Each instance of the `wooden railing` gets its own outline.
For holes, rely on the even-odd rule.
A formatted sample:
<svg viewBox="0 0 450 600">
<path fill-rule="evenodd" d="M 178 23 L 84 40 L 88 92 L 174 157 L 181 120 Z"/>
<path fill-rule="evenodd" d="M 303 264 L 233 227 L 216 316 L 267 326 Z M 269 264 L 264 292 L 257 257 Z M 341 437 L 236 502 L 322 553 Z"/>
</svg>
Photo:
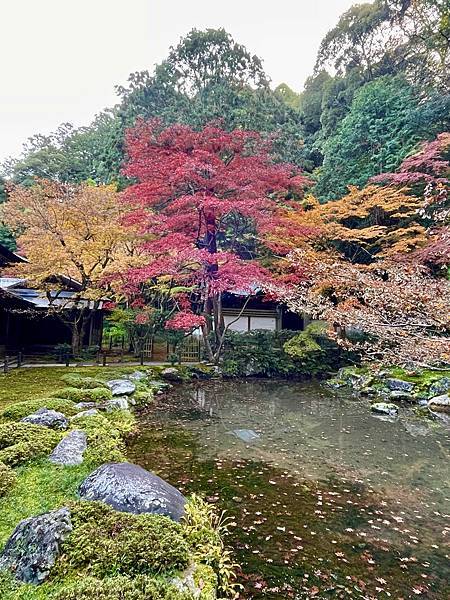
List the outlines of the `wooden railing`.
<svg viewBox="0 0 450 600">
<path fill-rule="evenodd" d="M 2 362 L 0 362 L 0 369 L 3 373 L 7 373 L 11 369 L 18 368 L 22 366 L 23 360 L 23 356 L 22 352 L 17 353 L 19 354 L 13 356 L 5 355 Z"/>
</svg>

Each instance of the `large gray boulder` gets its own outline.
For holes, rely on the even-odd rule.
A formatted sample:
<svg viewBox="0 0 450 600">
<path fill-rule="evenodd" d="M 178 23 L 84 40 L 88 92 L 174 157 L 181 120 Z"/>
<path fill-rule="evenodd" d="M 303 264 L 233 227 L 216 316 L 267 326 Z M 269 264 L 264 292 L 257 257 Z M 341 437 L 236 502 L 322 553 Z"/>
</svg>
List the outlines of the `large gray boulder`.
<svg viewBox="0 0 450 600">
<path fill-rule="evenodd" d="M 392 391 L 411 392 L 414 388 L 414 384 L 400 379 L 392 378 L 387 378 L 386 383 L 387 387 Z"/>
<path fill-rule="evenodd" d="M 119 379 L 115 380 L 109 380 L 106 384 L 111 391 L 113 396 L 117 396 L 130 395 L 134 393 L 136 389 L 136 385 L 131 381 L 127 379 Z"/>
<path fill-rule="evenodd" d="M 433 411 L 450 413 L 450 395 L 444 394 L 430 399 L 428 403 L 428 407 Z"/>
<path fill-rule="evenodd" d="M 47 578 L 56 560 L 60 553 L 62 544 L 72 530 L 69 508 L 61 508 L 61 509 L 23 520 L 18 524 L 0 556 L 0 569 L 9 569 L 17 579 L 25 583 L 40 584 Z"/>
<path fill-rule="evenodd" d="M 23 422 L 30 423 L 43 426 L 54 429 L 58 429 L 63 430 L 67 429 L 68 425 L 68 420 L 63 413 L 54 410 L 50 410 L 46 408 L 41 408 L 32 414 L 25 417 L 20 420 Z"/>
<path fill-rule="evenodd" d="M 177 489 L 156 475 L 147 471 L 141 467 L 130 463 L 107 463 L 98 468 L 85 479 L 78 490 L 82 499 L 104 502 L 119 511 L 137 514 L 146 513 L 151 513 L 169 516 L 176 521 L 180 520 L 184 512 L 184 507 L 186 499 Z"/>
<path fill-rule="evenodd" d="M 87 440 L 86 433 L 81 430 L 74 430 L 70 432 L 60 441 L 51 454 L 49 458 L 50 462 L 66 466 L 72 466 L 81 464 L 83 461 L 83 454 L 87 447 Z"/>
</svg>

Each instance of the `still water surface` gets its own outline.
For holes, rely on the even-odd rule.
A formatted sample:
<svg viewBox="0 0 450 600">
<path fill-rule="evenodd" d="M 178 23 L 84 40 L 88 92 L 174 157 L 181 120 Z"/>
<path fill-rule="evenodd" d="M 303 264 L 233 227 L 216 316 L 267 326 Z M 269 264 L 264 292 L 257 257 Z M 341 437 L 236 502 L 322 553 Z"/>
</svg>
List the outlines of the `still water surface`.
<svg viewBox="0 0 450 600">
<path fill-rule="evenodd" d="M 449 465 L 450 431 L 443 423 L 417 418 L 409 407 L 403 407 L 397 419 L 383 419 L 370 413 L 367 400 L 338 396 L 315 384 L 279 381 L 251 381 L 210 382 L 176 387 L 158 401 L 156 408 L 141 415 L 139 433 L 131 443 L 128 454 L 131 460 L 159 474 L 186 493 L 199 492 L 232 515 L 236 524 L 227 540 L 241 565 L 240 581 L 245 586 L 241 598 L 425 598 L 444 600 L 450 597 L 449 579 L 450 497 Z"/>
</svg>

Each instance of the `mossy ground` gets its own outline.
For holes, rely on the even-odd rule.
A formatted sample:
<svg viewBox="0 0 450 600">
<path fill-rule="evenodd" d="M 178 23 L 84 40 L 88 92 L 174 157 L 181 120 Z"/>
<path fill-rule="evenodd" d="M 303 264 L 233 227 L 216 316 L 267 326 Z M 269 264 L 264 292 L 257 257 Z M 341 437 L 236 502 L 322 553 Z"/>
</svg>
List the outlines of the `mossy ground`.
<svg viewBox="0 0 450 600">
<path fill-rule="evenodd" d="M 5 600 L 191 600 L 191 593 L 180 592 L 170 583 L 169 576 L 176 575 L 194 559 L 194 545 L 189 539 L 187 527 L 174 523 L 166 517 L 118 513 L 102 504 L 79 501 L 77 491 L 81 482 L 94 469 L 105 462 L 126 460 L 124 439 L 136 428 L 135 416 L 125 409 L 72 420 L 70 428 L 83 429 L 87 433 L 88 444 L 83 464 L 75 467 L 65 467 L 52 464 L 45 457 L 63 434 L 40 426 L 17 423 L 23 414 L 49 403 L 50 391 L 54 397 L 52 408 L 58 408 L 69 415 L 75 412 L 72 400 L 57 400 L 60 391 L 69 384 L 75 395 L 81 391 L 104 397 L 104 381 L 121 377 L 136 371 L 135 367 L 108 368 L 71 368 L 70 374 L 59 368 L 37 368 L 16 370 L 2 377 L 0 391 L 0 404 L 3 408 L 0 440 L 1 452 L 8 452 L 15 447 L 12 465 L 21 464 L 13 471 L 4 464 L 0 471 L 0 546 L 4 545 L 18 523 L 25 518 L 65 506 L 71 506 L 74 531 L 64 545 L 63 555 L 53 570 L 49 581 L 40 586 L 18 584 L 9 574 L 0 571 L 0 597 Z M 204 564 L 196 576 L 204 582 L 201 600 L 213 598 L 212 581 L 217 581 Z M 151 389 L 142 382 L 138 382 L 139 400 L 148 403 L 153 397 Z"/>
</svg>

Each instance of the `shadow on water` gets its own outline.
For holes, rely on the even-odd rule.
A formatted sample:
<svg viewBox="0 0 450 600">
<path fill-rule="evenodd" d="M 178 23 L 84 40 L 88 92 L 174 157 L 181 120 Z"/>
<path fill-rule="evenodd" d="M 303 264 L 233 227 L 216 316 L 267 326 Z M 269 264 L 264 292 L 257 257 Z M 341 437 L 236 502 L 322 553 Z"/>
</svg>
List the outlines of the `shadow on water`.
<svg viewBox="0 0 450 600">
<path fill-rule="evenodd" d="M 187 493 L 198 492 L 228 511 L 235 521 L 228 541 L 242 567 L 240 579 L 246 589 L 241 598 L 447 598 L 448 590 L 448 511 L 450 494 L 448 474 L 449 431 L 434 423 L 417 419 L 409 408 L 402 408 L 399 419 L 384 421 L 376 418 L 369 411 L 367 402 L 350 398 L 337 398 L 315 384 L 247 380 L 180 386 L 159 400 L 155 408 L 140 416 L 140 432 L 130 443 L 128 454 L 131 460 L 157 473 Z"/>
</svg>

